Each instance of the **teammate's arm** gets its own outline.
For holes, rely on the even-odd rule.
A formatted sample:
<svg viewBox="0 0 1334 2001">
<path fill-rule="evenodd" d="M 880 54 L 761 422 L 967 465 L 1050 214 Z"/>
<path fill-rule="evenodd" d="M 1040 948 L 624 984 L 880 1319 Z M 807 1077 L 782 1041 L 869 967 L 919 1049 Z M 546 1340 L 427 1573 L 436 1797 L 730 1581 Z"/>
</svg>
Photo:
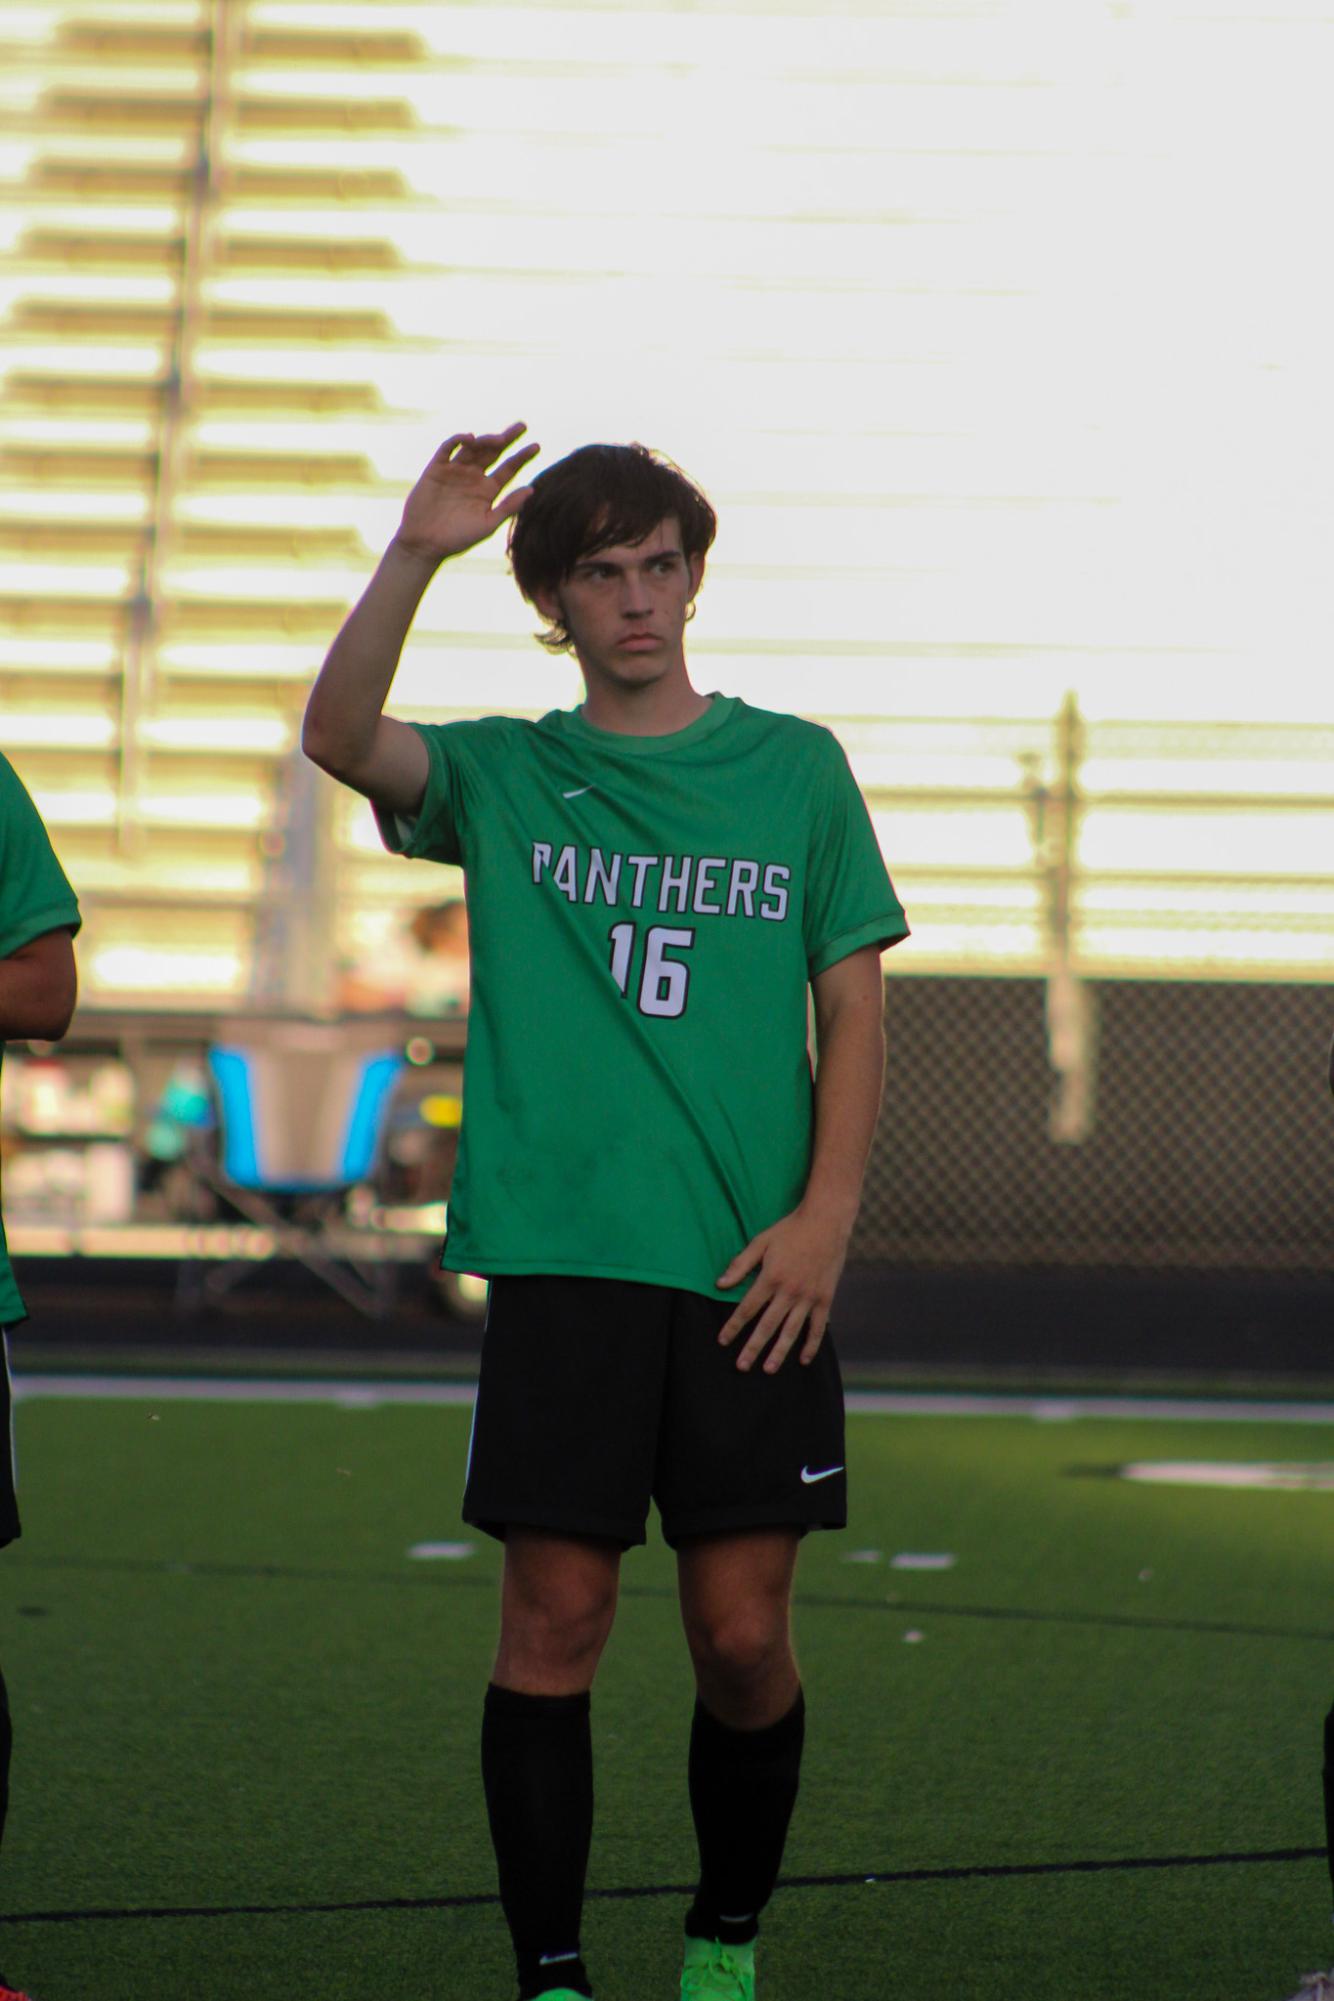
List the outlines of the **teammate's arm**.
<svg viewBox="0 0 1334 2001">
<path fill-rule="evenodd" d="M 71 931 L 64 927 L 40 934 L 0 960 L 0 1038 L 59 1040 L 69 1027 L 77 995 L 77 976 Z"/>
<path fill-rule="evenodd" d="M 480 543 L 523 506 L 531 488 L 504 489 L 540 448 L 530 444 L 500 459 L 526 428 L 520 422 L 497 434 L 456 434 L 440 446 L 407 498 L 401 523 L 363 596 L 348 617 L 328 653 L 308 700 L 302 732 L 302 749 L 313 762 L 387 811 L 413 814 L 421 803 L 428 775 L 427 751 L 416 730 L 382 713 L 411 623 L 426 589 L 441 562 Z"/>
<path fill-rule="evenodd" d="M 862 1183 L 880 1103 L 884 1076 L 883 979 L 877 946 L 857 950 L 816 976 L 814 982 L 818 1059 L 815 1083 L 815 1128 L 811 1166 L 803 1199 L 796 1210 L 756 1236 L 720 1276 L 717 1284 L 726 1290 L 758 1265 L 757 1276 L 718 1337 L 729 1346 L 753 1320 L 757 1321 L 738 1357 L 737 1368 L 750 1369 L 768 1346 L 764 1370 L 775 1372 L 806 1329 L 798 1360 L 808 1364 L 820 1348 L 858 1210 Z"/>
</svg>

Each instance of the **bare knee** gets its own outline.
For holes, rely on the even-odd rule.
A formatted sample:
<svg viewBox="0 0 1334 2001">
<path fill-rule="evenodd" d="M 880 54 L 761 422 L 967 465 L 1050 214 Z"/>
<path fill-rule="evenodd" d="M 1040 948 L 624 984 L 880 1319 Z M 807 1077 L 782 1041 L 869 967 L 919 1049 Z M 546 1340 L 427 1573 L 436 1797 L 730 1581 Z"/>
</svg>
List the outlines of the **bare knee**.
<svg viewBox="0 0 1334 2001">
<path fill-rule="evenodd" d="M 786 1605 L 773 1607 L 763 1604 L 737 1607 L 710 1617 L 692 1616 L 687 1623 L 687 1639 L 701 1689 L 720 1687 L 741 1695 L 765 1685 L 784 1669 L 791 1657 Z"/>
<path fill-rule="evenodd" d="M 793 1706 L 800 1686 L 791 1648 L 789 1606 L 798 1539 L 795 1531 L 775 1529 L 684 1543 L 678 1554 L 682 1617 L 701 1699 L 718 1720 L 740 1729 L 760 1729 L 777 1720 Z"/>
<path fill-rule="evenodd" d="M 619 1553 L 593 1546 L 565 1544 L 551 1538 L 545 1548 L 526 1538 L 523 1546 L 507 1544 L 499 1644 L 494 1674 L 501 1685 L 532 1693 L 577 1693 L 591 1685 L 616 1609 Z"/>
<path fill-rule="evenodd" d="M 590 1682 L 606 1641 L 614 1614 L 614 1598 L 591 1601 L 548 1600 L 507 1606 L 502 1621 L 499 1657 L 518 1667 L 521 1663 L 528 1675 L 553 1676 L 585 1686 Z"/>
</svg>

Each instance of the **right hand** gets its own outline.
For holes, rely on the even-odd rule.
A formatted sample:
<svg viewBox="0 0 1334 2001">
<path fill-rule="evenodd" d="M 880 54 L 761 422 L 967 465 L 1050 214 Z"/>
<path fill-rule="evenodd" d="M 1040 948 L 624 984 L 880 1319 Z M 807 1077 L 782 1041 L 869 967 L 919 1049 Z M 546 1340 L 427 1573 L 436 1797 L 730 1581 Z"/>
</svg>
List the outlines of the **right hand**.
<svg viewBox="0 0 1334 2001">
<path fill-rule="evenodd" d="M 441 444 L 407 498 L 396 540 L 407 553 L 434 561 L 457 555 L 483 541 L 523 506 L 533 490 L 528 485 L 504 492 L 510 481 L 540 451 L 538 444 L 528 444 L 495 465 L 502 452 L 525 432 L 526 426 L 519 421 L 498 434 L 456 434 Z"/>
</svg>

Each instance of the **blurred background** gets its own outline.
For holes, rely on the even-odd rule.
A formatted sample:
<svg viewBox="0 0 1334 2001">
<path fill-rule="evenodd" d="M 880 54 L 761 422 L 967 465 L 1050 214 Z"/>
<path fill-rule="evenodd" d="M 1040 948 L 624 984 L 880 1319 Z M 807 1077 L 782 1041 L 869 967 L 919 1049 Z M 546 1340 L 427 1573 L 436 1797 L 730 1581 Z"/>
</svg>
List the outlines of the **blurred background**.
<svg viewBox="0 0 1334 2001">
<path fill-rule="evenodd" d="M 864 0 L 831 14 L 808 0 L 574 6 L 373 0 L 8 0 L 0 24 L 0 740 L 43 813 L 84 909 L 79 1017 L 60 1052 L 14 1048 L 4 1063 L 5 1216 L 29 1291 L 121 1267 L 171 1271 L 183 1314 L 231 1299 L 228 1271 L 290 1255 L 291 1174 L 275 1217 L 238 1210 L 209 1052 L 247 1027 L 376 1023 L 400 1062 L 370 1168 L 306 1232 L 374 1271 L 356 1313 L 391 1317 L 378 1266 L 430 1267 L 457 1131 L 468 992 L 459 877 L 382 854 L 367 809 L 299 759 L 299 714 L 324 650 L 394 527 L 404 491 L 442 435 L 525 417 L 547 461 L 590 439 L 640 439 L 673 455 L 713 498 L 722 525 L 690 641 L 697 683 L 827 722 L 848 749 L 914 932 L 887 964 L 891 1072 L 843 1309 L 850 1333 L 883 1361 L 974 1367 L 1012 1353 L 1062 1370 L 1125 1363 L 1326 1371 L 1334 1233 L 1326 1052 L 1334 1017 L 1334 700 L 1327 579 L 1334 435 L 1322 211 L 1334 160 L 1325 100 L 1332 25 L 1320 0 Z M 495 541 L 437 579 L 409 643 L 391 706 L 415 719 L 542 712 L 580 698 L 575 668 L 540 651 Z"/>
</svg>

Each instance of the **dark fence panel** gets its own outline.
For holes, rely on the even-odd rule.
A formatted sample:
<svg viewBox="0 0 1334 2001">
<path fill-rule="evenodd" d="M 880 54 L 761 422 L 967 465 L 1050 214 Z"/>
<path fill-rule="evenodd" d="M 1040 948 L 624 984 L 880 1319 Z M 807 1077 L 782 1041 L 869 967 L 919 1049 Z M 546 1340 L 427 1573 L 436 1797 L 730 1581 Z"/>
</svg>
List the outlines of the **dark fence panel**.
<svg viewBox="0 0 1334 2001">
<path fill-rule="evenodd" d="M 1036 980 L 891 978 L 887 986 L 888 1072 L 852 1259 L 905 1266 L 995 1265 L 1334 1273 L 1334 1112 L 1326 1072 L 1334 999 L 1322 986 L 1103 982 L 1096 987 L 1096 1082 L 1092 1128 L 1081 1143 L 1056 1142 L 1048 1132 L 1054 1082 L 1047 1055 L 1044 984 Z"/>
</svg>

